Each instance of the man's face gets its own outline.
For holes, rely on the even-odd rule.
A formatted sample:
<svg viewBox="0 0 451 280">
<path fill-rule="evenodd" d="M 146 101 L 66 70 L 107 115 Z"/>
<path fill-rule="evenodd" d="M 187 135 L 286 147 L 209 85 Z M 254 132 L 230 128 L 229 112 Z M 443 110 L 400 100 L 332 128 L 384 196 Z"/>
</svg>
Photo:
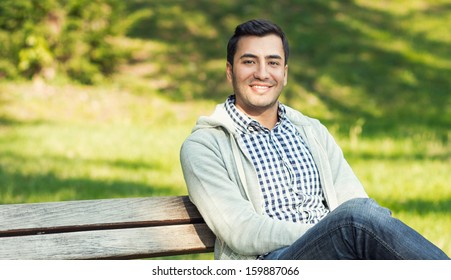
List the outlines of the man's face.
<svg viewBox="0 0 451 280">
<path fill-rule="evenodd" d="M 271 34 L 263 37 L 253 36 L 246 36 L 239 39 L 234 59 L 234 66 L 227 62 L 227 78 L 232 83 L 236 100 L 236 106 L 250 116 L 257 116 L 269 112 L 273 113 L 278 111 L 278 99 L 284 87 L 287 83 L 287 76 L 288 66 L 284 65 L 285 60 L 282 40 L 276 35 Z"/>
</svg>

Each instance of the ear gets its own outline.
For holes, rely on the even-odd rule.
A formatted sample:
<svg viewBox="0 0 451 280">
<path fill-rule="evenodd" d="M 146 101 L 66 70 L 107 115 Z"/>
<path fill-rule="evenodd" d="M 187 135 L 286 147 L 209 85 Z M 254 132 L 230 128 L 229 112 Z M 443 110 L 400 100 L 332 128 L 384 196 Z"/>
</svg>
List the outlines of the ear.
<svg viewBox="0 0 451 280">
<path fill-rule="evenodd" d="M 228 62 L 227 61 L 226 68 L 226 72 L 227 78 L 229 82 L 232 82 L 233 78 L 233 66 Z"/>
<path fill-rule="evenodd" d="M 285 69 L 284 72 L 285 70 L 284 82 L 284 86 L 288 85 L 287 84 L 288 74 L 288 65 L 285 65 Z"/>
</svg>

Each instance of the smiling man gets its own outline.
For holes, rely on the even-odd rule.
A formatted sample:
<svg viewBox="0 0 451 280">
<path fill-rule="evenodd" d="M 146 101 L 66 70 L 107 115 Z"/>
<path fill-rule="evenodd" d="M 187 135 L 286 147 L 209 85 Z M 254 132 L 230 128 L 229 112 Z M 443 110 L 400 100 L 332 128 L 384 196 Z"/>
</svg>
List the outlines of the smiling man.
<svg viewBox="0 0 451 280">
<path fill-rule="evenodd" d="M 181 163 L 190 198 L 216 236 L 215 259 L 449 259 L 442 251 L 405 224 L 391 216 L 389 210 L 381 207 L 373 200 L 369 199 L 363 187 L 344 158 L 342 152 L 324 126 L 317 121 L 279 102 L 279 97 L 287 83 L 289 47 L 284 33 L 277 25 L 265 20 L 251 20 L 238 26 L 228 43 L 226 73 L 234 91 L 224 104 L 218 104 L 212 116 L 200 117 L 192 133 L 183 144 L 181 151 Z"/>
<path fill-rule="evenodd" d="M 269 128 L 274 127 L 277 121 L 278 99 L 284 87 L 287 83 L 287 75 L 288 67 L 285 63 L 285 56 L 283 45 L 280 37 L 274 34 L 270 34 L 262 37 L 254 36 L 248 36 L 238 41 L 235 55 L 231 61 L 227 62 L 227 77 L 233 86 L 236 99 L 235 104 L 236 108 L 258 121 L 263 125 Z"/>
</svg>

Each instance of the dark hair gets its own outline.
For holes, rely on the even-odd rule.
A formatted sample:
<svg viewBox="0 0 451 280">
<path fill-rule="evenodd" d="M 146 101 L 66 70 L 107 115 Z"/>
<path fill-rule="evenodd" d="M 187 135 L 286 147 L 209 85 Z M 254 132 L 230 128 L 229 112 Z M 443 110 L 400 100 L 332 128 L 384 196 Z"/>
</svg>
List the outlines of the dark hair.
<svg viewBox="0 0 451 280">
<path fill-rule="evenodd" d="M 233 35 L 230 39 L 227 46 L 227 61 L 233 66 L 233 61 L 239 39 L 244 36 L 257 36 L 262 37 L 271 34 L 277 35 L 281 38 L 283 46 L 285 59 L 285 65 L 287 65 L 289 53 L 289 48 L 288 41 L 284 33 L 280 27 L 273 23 L 267 20 L 259 19 L 254 19 L 241 24 L 237 26 Z"/>
</svg>

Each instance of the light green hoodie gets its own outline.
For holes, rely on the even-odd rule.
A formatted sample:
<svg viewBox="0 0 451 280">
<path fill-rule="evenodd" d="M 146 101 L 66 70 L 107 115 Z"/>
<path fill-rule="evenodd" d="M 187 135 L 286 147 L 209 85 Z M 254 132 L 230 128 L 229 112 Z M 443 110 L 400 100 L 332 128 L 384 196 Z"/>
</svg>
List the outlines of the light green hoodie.
<svg viewBox="0 0 451 280">
<path fill-rule="evenodd" d="M 224 104 L 219 104 L 212 115 L 208 117 L 200 117 L 192 133 L 186 140 L 181 149 L 181 163 L 190 198 L 197 207 L 207 224 L 217 237 L 215 245 L 215 259 L 254 259 L 258 256 L 292 244 L 314 225 L 277 220 L 270 218 L 263 213 L 263 198 L 254 167 L 246 152 L 242 151 L 237 142 L 237 137 L 233 122 L 224 108 Z M 316 164 L 320 172 L 322 185 L 327 204 L 331 211 L 347 200 L 358 197 L 368 197 L 361 184 L 344 158 L 341 150 L 327 130 L 319 121 L 305 116 L 285 105 L 287 116 L 297 128 L 312 153 Z"/>
</svg>

